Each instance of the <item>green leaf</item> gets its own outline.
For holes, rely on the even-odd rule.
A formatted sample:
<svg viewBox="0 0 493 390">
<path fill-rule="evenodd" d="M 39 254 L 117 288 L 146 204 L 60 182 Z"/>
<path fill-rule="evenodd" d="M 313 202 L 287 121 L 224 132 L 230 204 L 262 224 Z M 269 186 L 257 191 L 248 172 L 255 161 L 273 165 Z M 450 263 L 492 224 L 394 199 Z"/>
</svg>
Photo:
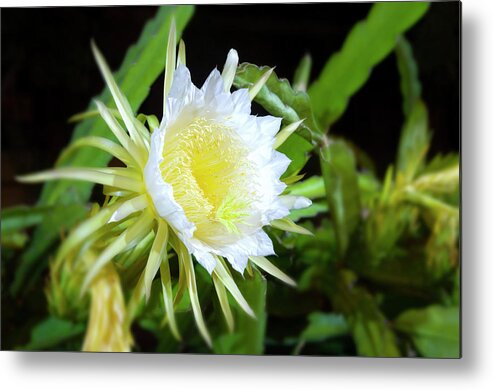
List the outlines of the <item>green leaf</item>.
<svg viewBox="0 0 493 390">
<path fill-rule="evenodd" d="M 396 44 L 398 36 L 414 25 L 427 11 L 429 4 L 424 2 L 395 3 L 389 2 L 374 4 L 366 19 L 357 23 L 349 33 L 340 51 L 333 55 L 325 65 L 319 77 L 311 86 L 308 91 L 311 98 L 315 117 L 323 128 L 330 126 L 343 114 L 351 97 L 365 84 L 371 73 L 372 68 L 380 62 L 392 51 Z"/>
<path fill-rule="evenodd" d="M 151 86 L 164 69 L 167 37 L 173 16 L 176 21 L 177 34 L 180 35 L 193 13 L 193 6 L 162 6 L 154 18 L 146 24 L 137 43 L 129 48 L 120 68 L 115 74 L 115 78 L 123 93 L 127 98 L 133 110 L 137 110 L 149 93 Z M 71 188 L 76 192 L 80 201 L 86 201 L 89 197 L 93 187 L 93 183 L 87 183 L 67 181 L 58 181 L 45 184 L 40 200 L 39 205 L 48 205 L 57 203 L 59 199 L 66 196 L 67 189 Z M 61 164 L 56 166 L 73 166 L 96 167 L 106 166 L 112 156 L 104 152 L 87 149 L 82 149 L 75 152 Z M 88 136 L 99 136 L 114 139 L 113 135 L 101 118 L 87 118 L 75 127 L 72 140 Z M 104 91 L 89 104 L 88 111 L 95 109 L 93 101 L 96 99 L 111 107 L 114 106 L 108 89 L 106 86 Z"/>
<path fill-rule="evenodd" d="M 312 59 L 310 54 L 305 54 L 302 58 L 295 72 L 293 79 L 293 88 L 296 90 L 305 92 L 308 85 L 312 67 Z"/>
<path fill-rule="evenodd" d="M 441 213 L 436 216 L 425 248 L 426 258 L 426 264 L 429 272 L 435 279 L 439 279 L 449 274 L 452 269 L 457 266 L 459 258 L 458 244 L 459 228 L 459 216 L 446 213 Z"/>
<path fill-rule="evenodd" d="M 408 182 L 414 178 L 425 158 L 430 142 L 430 135 L 428 129 L 428 116 L 426 106 L 422 101 L 418 100 L 415 103 L 405 123 L 401 133 L 398 150 L 397 159 L 397 169 L 402 175 L 405 181 Z"/>
<path fill-rule="evenodd" d="M 411 189 L 407 189 L 404 193 L 403 199 L 411 203 L 419 206 L 430 211 L 431 212 L 436 215 L 439 215 L 443 213 L 451 217 L 458 218 L 459 216 L 459 211 L 458 207 L 449 204 L 445 202 L 440 199 L 423 192 L 421 192 Z"/>
<path fill-rule="evenodd" d="M 289 191 L 290 195 L 303 196 L 312 199 L 317 199 L 325 197 L 325 189 L 324 185 L 323 178 L 319 176 L 313 176 L 307 179 L 296 183 L 289 186 Z"/>
<path fill-rule="evenodd" d="M 1 238 L 1 247 L 7 249 L 19 249 L 23 248 L 26 244 L 29 238 L 27 234 L 23 232 L 13 231 L 14 232 L 2 233 Z"/>
<path fill-rule="evenodd" d="M 46 350 L 53 349 L 63 342 L 80 335 L 84 332 L 85 326 L 82 324 L 77 324 L 54 317 L 48 317 L 47 319 L 40 323 L 32 329 L 30 342 L 19 349 L 24 350 L 33 351 L 38 350 Z"/>
<path fill-rule="evenodd" d="M 459 182 L 460 167 L 458 163 L 457 164 L 446 169 L 422 175 L 414 181 L 413 186 L 419 191 L 425 191 L 433 193 L 453 193 L 458 190 Z"/>
<path fill-rule="evenodd" d="M 325 196 L 325 188 L 323 178 L 319 176 L 311 176 L 310 178 L 290 185 L 288 189 L 290 195 L 303 196 L 314 200 L 326 197 Z M 358 173 L 358 186 L 362 200 L 366 200 L 367 204 L 372 199 L 378 196 L 380 188 L 380 183 L 376 177 L 372 173 L 366 172 Z M 293 215 L 293 210 L 290 214 Z"/>
<path fill-rule="evenodd" d="M 343 270 L 339 272 L 337 284 L 332 296 L 332 301 L 335 309 L 344 314 L 350 326 L 357 350 L 359 356 L 396 357 L 400 356 L 400 352 L 396 344 L 396 339 L 395 335 L 388 325 L 388 322 L 380 310 L 373 296 L 364 289 L 360 287 L 354 286 L 355 282 L 355 276 L 352 272 Z"/>
<path fill-rule="evenodd" d="M 349 333 L 349 327 L 344 316 L 340 314 L 330 313 L 315 312 L 310 314 L 308 318 L 309 324 L 303 331 L 301 335 L 301 339 L 308 342 L 320 342 L 332 337 L 340 336 Z"/>
<path fill-rule="evenodd" d="M 444 307 L 436 305 L 432 305 L 424 309 L 414 309 L 403 312 L 396 320 L 394 325 L 396 329 L 409 335 L 412 339 L 418 351 L 425 357 L 438 358 L 460 358 L 460 340 L 459 307 Z"/>
<path fill-rule="evenodd" d="M 422 175 L 439 172 L 440 171 L 446 170 L 455 166 L 458 166 L 460 163 L 459 155 L 456 153 L 450 153 L 445 155 L 439 154 L 435 155 L 431 160 L 423 169 L 420 173 Z"/>
<path fill-rule="evenodd" d="M 411 113 L 416 102 L 420 99 L 421 93 L 421 85 L 419 80 L 418 69 L 416 62 L 414 58 L 411 45 L 402 35 L 398 39 L 395 49 L 397 64 L 401 79 L 400 84 L 401 91 L 403 98 L 403 111 L 406 117 Z"/>
<path fill-rule="evenodd" d="M 354 156 L 352 152 L 342 140 L 330 143 L 327 147 L 321 149 L 320 159 L 329 210 L 331 211 L 333 221 L 337 237 L 339 255 L 343 257 L 348 247 L 351 236 L 359 224 L 360 218 L 360 199 L 356 169 Z"/>
<path fill-rule="evenodd" d="M 309 160 L 309 152 L 314 148 L 310 143 L 295 132 L 290 136 L 287 139 L 277 150 L 282 153 L 286 155 L 291 161 L 291 162 L 285 173 L 281 176 L 285 178 L 295 174 L 299 173 Z"/>
<path fill-rule="evenodd" d="M 226 354 L 251 354 L 258 355 L 263 353 L 265 333 L 266 329 L 266 281 L 259 271 L 254 269 L 252 277 L 245 275 L 244 279 L 237 278 L 236 283 L 242 294 L 254 312 L 256 317 L 255 319 L 246 314 L 243 310 L 236 305 L 235 310 L 235 331 L 230 334 L 225 334 L 215 339 L 213 348 L 215 353 Z"/>
<path fill-rule="evenodd" d="M 27 291 L 29 287 L 39 275 L 41 271 L 48 263 L 48 257 L 46 253 L 63 232 L 65 232 L 84 217 L 88 211 L 84 205 L 78 203 L 74 203 L 69 205 L 60 205 L 53 207 L 51 212 L 44 218 L 42 222 L 33 234 L 29 247 L 22 254 L 11 288 L 11 292 L 15 295 L 22 290 Z M 26 280 L 27 276 L 30 279 Z"/>
<path fill-rule="evenodd" d="M 19 206 L 8 208 L 1 211 L 1 231 L 2 235 L 25 229 L 41 223 L 43 219 L 52 208 L 50 207 L 39 207 Z"/>
<path fill-rule="evenodd" d="M 52 208 L 50 207 L 39 207 L 17 206 L 3 210 L 1 211 L 1 247 L 6 248 L 20 249 L 28 242 L 28 235 L 23 231 L 26 229 L 41 223 L 43 219 Z"/>
</svg>

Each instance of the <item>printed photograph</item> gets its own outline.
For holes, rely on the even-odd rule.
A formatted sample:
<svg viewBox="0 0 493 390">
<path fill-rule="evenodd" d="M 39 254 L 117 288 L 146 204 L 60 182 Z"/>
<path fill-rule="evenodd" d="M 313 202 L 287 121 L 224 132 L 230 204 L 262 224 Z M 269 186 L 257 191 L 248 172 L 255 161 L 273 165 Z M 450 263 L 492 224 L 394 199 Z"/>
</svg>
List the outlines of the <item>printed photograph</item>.
<svg viewBox="0 0 493 390">
<path fill-rule="evenodd" d="M 455 1 L 411 2 L 15 8 L 1 9 L 1 350 L 14 351 L 133 352 L 137 353 L 435 358 L 461 358 L 460 151 L 461 4 Z"/>
</svg>

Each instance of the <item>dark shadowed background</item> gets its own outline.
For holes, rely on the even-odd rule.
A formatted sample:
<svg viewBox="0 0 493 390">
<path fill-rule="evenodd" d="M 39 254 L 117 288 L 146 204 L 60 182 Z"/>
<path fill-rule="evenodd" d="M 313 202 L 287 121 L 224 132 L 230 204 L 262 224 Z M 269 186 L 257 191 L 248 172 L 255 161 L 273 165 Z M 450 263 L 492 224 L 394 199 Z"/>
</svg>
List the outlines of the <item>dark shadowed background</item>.
<svg viewBox="0 0 493 390">
<path fill-rule="evenodd" d="M 91 53 L 89 43 L 94 38 L 114 70 L 118 68 L 129 45 L 136 41 L 145 22 L 155 14 L 156 7 L 75 7 L 71 8 L 41 8 L 3 9 L 1 13 L 2 99 L 1 172 L 2 178 L 1 207 L 35 202 L 42 186 L 25 186 L 15 182 L 14 175 L 51 167 L 62 149 L 69 141 L 73 125 L 66 122 L 71 115 L 85 110 L 90 99 L 102 90 L 103 82 Z M 353 24 L 366 16 L 371 4 L 233 5 L 197 6 L 195 14 L 184 34 L 187 50 L 187 60 L 194 82 L 200 86 L 214 66 L 222 68 L 228 50 L 233 47 L 239 51 L 240 61 L 275 66 L 277 75 L 291 79 L 300 58 L 307 52 L 313 56 L 312 80 L 317 77 L 328 57 L 340 48 L 345 37 Z M 423 96 L 429 110 L 431 126 L 434 132 L 431 153 L 455 151 L 459 149 L 459 23 L 460 11 L 458 2 L 433 3 L 428 13 L 407 35 L 414 49 L 423 88 Z M 403 118 L 398 74 L 394 54 L 375 68 L 370 79 L 351 101 L 347 111 L 332 129 L 333 133 L 351 139 L 374 159 L 380 174 L 394 159 Z M 140 112 L 162 114 L 162 76 L 142 106 Z M 305 170 L 313 170 L 316 164 L 310 165 Z"/>
</svg>

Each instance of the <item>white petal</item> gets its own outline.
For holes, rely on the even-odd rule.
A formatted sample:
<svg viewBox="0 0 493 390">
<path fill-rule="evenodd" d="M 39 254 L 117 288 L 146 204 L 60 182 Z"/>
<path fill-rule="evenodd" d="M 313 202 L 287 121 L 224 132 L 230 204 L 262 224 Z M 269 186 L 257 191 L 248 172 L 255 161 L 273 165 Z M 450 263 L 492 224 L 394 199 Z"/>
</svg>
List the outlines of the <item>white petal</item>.
<svg viewBox="0 0 493 390">
<path fill-rule="evenodd" d="M 191 80 L 191 76 L 189 71 L 187 67 L 181 64 L 175 71 L 173 80 L 171 88 L 168 97 L 176 99 L 180 101 L 183 100 L 183 103 L 186 104 L 190 103 L 194 97 L 196 88 L 193 84 Z"/>
<path fill-rule="evenodd" d="M 272 138 L 279 132 L 282 120 L 281 118 L 276 117 L 267 115 L 262 117 L 256 117 L 263 137 Z"/>
<path fill-rule="evenodd" d="M 262 220 L 263 225 L 269 224 L 271 221 L 283 218 L 289 215 L 289 210 L 277 197 L 271 204 L 266 207 L 263 213 Z"/>
<path fill-rule="evenodd" d="M 183 235 L 191 237 L 196 228 L 193 223 L 188 220 L 183 209 L 175 200 L 173 196 L 173 187 L 168 183 L 164 182 L 159 166 L 162 160 L 162 151 L 164 139 L 164 134 L 159 128 L 151 134 L 151 144 L 149 158 L 144 169 L 144 179 L 148 193 L 151 197 L 154 205 L 160 217 L 166 220 L 172 227 Z"/>
<path fill-rule="evenodd" d="M 234 115 L 231 122 L 237 133 L 241 137 L 252 152 L 255 161 L 269 161 L 273 149 L 274 137 L 278 130 L 281 122 L 280 119 L 272 117 L 260 117 L 250 116 L 246 117 L 242 115 Z"/>
<path fill-rule="evenodd" d="M 291 161 L 287 156 L 282 153 L 275 151 L 273 151 L 272 156 L 272 160 L 268 163 L 269 167 L 272 171 L 272 173 L 275 177 L 280 178 L 284 173 L 288 167 L 291 162 Z"/>
<path fill-rule="evenodd" d="M 223 80 L 218 70 L 214 69 L 210 74 L 204 83 L 201 89 L 204 93 L 205 98 L 207 102 L 222 94 L 225 94 Z"/>
<path fill-rule="evenodd" d="M 226 258 L 233 268 L 234 269 L 243 275 L 245 269 L 248 262 L 248 256 L 242 253 L 238 253 L 235 255 L 230 255 L 226 256 Z"/>
<path fill-rule="evenodd" d="M 216 264 L 216 260 L 212 254 L 206 251 L 198 250 L 196 250 L 193 254 L 198 262 L 211 274 L 215 268 Z"/>
<path fill-rule="evenodd" d="M 272 242 L 267 234 L 260 228 L 256 233 L 242 238 L 235 243 L 227 246 L 223 248 L 219 251 L 222 256 L 227 258 L 235 270 L 241 273 L 243 273 L 247 263 L 249 256 L 266 256 L 275 254 Z"/>
<path fill-rule="evenodd" d="M 285 196 L 280 196 L 280 199 L 283 204 L 289 209 L 300 209 L 305 208 L 311 205 L 312 201 L 311 200 L 307 198 L 302 196 L 284 195 Z"/>
<path fill-rule="evenodd" d="M 231 94 L 232 102 L 233 100 L 235 114 L 245 114 L 249 115 L 251 112 L 251 101 L 249 97 L 248 90 L 246 89 L 239 89 Z"/>
</svg>

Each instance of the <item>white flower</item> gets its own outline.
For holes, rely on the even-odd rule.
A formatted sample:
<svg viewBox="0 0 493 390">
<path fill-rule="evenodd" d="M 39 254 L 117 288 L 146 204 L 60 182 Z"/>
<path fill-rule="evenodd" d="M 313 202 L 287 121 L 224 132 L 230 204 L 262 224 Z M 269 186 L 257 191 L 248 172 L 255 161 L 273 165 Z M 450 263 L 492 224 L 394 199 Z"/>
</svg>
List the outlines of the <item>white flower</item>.
<svg viewBox="0 0 493 390">
<path fill-rule="evenodd" d="M 173 334 L 179 339 L 173 308 L 181 298 L 184 287 L 188 289 L 195 318 L 202 336 L 211 345 L 211 341 L 201 313 L 192 260 L 192 255 L 212 276 L 228 326 L 232 328 L 233 320 L 226 295 L 226 289 L 248 314 L 255 315 L 239 291 L 223 259 L 227 260 L 236 271 L 243 273 L 249 260 L 258 267 L 291 285 L 295 283 L 264 257 L 274 254 L 272 242 L 263 229 L 267 225 L 289 231 L 310 234 L 287 218 L 290 209 L 311 205 L 308 199 L 283 194 L 287 185 L 280 179 L 291 161 L 276 149 L 302 122 L 293 123 L 279 132 L 282 119 L 269 116 L 259 117 L 251 115 L 251 101 L 270 76 L 271 70 L 267 72 L 250 88 L 230 92 L 239 58 L 235 50 L 229 52 L 222 74 L 214 69 L 200 90 L 194 86 L 185 63 L 184 43 L 180 43 L 177 64 L 174 23 L 168 40 L 162 121 L 148 129 L 135 117 L 126 98 L 121 92 L 99 50 L 93 45 L 94 54 L 117 106 L 121 122 L 102 103 L 97 102 L 98 110 L 121 145 L 106 139 L 94 137 L 78 140 L 73 147 L 90 146 L 105 150 L 126 164 L 126 168 L 62 168 L 26 176 L 20 179 L 29 182 L 67 178 L 91 181 L 105 186 L 105 193 L 112 197 L 98 213 L 77 226 L 60 247 L 56 261 L 61 262 L 71 253 L 79 251 L 88 238 L 109 234 L 111 238 L 87 271 L 81 291 L 86 290 L 111 260 L 118 263 L 120 255 L 137 246 L 140 241 L 150 237 L 153 244 L 145 259 L 146 264 L 130 303 L 129 314 L 144 295 L 149 298 L 152 281 L 160 269 L 166 313 Z M 167 251 L 168 242 L 176 253 L 180 267 L 179 292 L 174 298 Z"/>
<path fill-rule="evenodd" d="M 231 93 L 226 88 L 221 74 L 216 70 L 212 71 L 200 90 L 192 84 L 189 70 L 181 64 L 175 72 L 172 86 L 167 98 L 165 114 L 159 128 L 152 133 L 149 157 L 144 172 L 146 187 L 158 214 L 169 223 L 191 254 L 211 273 L 216 265 L 215 255 L 225 257 L 237 271 L 243 273 L 250 256 L 265 256 L 274 254 L 272 243 L 262 227 L 289 214 L 289 210 L 279 197 L 287 186 L 279 180 L 291 161 L 286 156 L 274 150 L 273 145 L 282 120 L 271 116 L 259 117 L 251 115 L 251 103 L 248 90 L 242 89 Z M 236 51 L 231 50 L 228 57 L 237 57 Z"/>
</svg>

